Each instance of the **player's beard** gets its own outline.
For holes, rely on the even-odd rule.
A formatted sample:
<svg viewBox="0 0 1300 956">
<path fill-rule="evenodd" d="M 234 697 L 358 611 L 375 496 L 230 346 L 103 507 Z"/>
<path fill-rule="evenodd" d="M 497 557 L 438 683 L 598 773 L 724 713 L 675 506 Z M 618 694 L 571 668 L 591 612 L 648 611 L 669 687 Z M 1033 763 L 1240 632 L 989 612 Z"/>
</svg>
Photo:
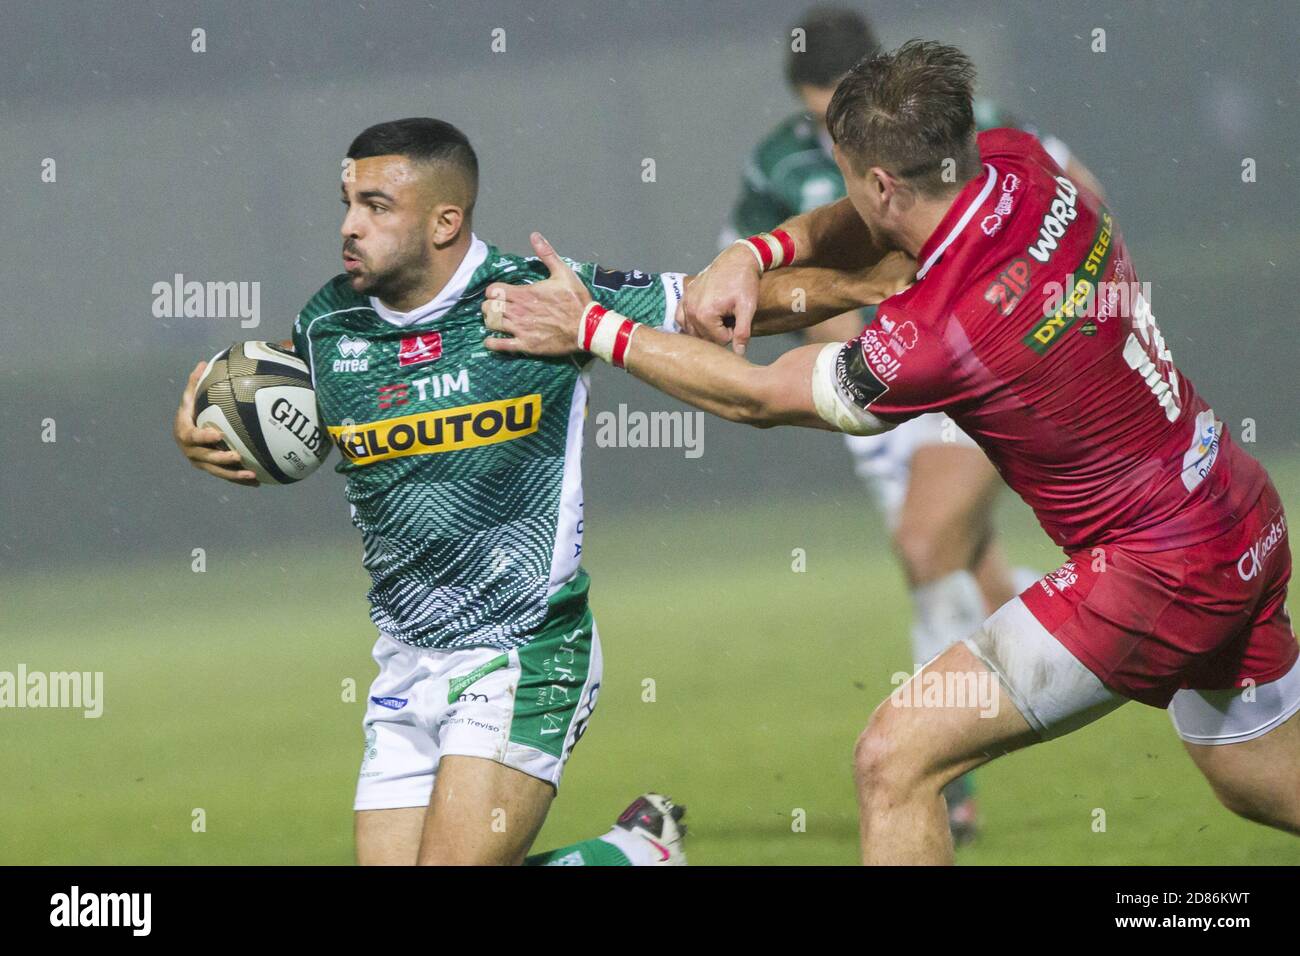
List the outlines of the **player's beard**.
<svg viewBox="0 0 1300 956">
<path fill-rule="evenodd" d="M 362 271 L 352 276 L 352 287 L 355 292 L 375 297 L 384 302 L 398 302 L 422 283 L 429 270 L 431 263 L 430 251 L 422 240 L 422 235 L 418 231 L 407 238 L 395 253 L 395 261 L 386 268 L 372 271 L 366 259 L 362 259 Z M 345 250 L 358 254 L 356 250 L 345 244 Z"/>
</svg>

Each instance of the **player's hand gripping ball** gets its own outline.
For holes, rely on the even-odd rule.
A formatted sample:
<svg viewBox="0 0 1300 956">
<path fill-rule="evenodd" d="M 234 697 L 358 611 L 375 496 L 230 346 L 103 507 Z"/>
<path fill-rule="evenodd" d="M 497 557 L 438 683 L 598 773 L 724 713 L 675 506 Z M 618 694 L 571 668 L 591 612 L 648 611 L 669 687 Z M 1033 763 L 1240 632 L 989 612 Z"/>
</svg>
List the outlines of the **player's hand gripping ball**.
<svg viewBox="0 0 1300 956">
<path fill-rule="evenodd" d="M 276 344 L 260 341 L 237 343 L 216 355 L 208 364 L 199 381 L 195 398 L 195 425 L 220 430 L 228 448 L 241 456 L 243 468 L 255 473 L 260 483 L 289 484 L 303 479 L 316 470 L 329 454 L 330 440 L 319 419 L 315 393 L 307 366 L 296 355 Z"/>
</svg>

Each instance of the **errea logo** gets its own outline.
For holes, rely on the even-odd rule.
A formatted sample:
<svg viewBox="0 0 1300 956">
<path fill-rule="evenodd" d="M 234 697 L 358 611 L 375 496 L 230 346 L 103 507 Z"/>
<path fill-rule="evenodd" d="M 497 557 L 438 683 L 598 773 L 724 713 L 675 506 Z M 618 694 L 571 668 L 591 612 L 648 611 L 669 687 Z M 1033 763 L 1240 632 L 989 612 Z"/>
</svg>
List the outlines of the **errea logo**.
<svg viewBox="0 0 1300 956">
<path fill-rule="evenodd" d="M 332 367 L 333 372 L 363 372 L 368 370 L 368 359 L 362 357 L 369 348 L 371 343 L 362 338 L 353 338 L 344 334 L 337 343 L 337 349 L 342 358 L 334 360 Z"/>
</svg>

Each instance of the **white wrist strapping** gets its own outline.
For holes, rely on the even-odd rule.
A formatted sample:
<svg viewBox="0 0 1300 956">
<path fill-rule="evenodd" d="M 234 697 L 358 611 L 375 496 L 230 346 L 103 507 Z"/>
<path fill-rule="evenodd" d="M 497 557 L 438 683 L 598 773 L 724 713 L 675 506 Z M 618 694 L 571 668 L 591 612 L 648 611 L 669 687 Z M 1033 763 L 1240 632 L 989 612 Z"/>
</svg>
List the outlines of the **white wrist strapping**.
<svg viewBox="0 0 1300 956">
<path fill-rule="evenodd" d="M 584 351 L 590 352 L 605 361 L 620 368 L 624 367 L 626 354 L 633 334 L 639 324 L 592 301 L 585 309 L 578 327 L 578 347 Z"/>
</svg>

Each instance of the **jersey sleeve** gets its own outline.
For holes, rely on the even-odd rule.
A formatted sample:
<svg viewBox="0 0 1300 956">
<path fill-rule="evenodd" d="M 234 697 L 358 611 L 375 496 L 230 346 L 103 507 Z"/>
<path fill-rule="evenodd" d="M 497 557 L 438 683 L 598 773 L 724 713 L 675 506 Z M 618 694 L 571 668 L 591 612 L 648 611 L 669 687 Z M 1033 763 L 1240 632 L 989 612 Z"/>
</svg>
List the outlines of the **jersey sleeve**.
<svg viewBox="0 0 1300 956">
<path fill-rule="evenodd" d="M 291 338 L 294 352 L 303 362 L 307 363 L 310 371 L 311 360 L 303 326 L 303 314 L 299 313 L 293 324 L 291 332 Z"/>
<path fill-rule="evenodd" d="M 943 343 L 932 330 L 921 331 L 918 323 L 901 312 L 892 310 L 889 314 L 879 313 L 858 338 L 843 344 L 829 344 L 820 354 L 814 368 L 813 397 L 820 416 L 840 430 L 855 434 L 880 433 L 918 415 L 943 410 L 953 402 L 956 393 L 953 364 Z"/>
<path fill-rule="evenodd" d="M 625 272 L 610 270 L 593 263 L 574 263 L 575 270 L 595 300 L 605 307 L 643 324 L 670 332 L 677 331 L 675 319 L 678 304 L 684 296 L 684 273 L 649 273 L 636 270 Z"/>
<path fill-rule="evenodd" d="M 315 383 L 315 371 L 309 334 L 312 323 L 317 319 L 345 308 L 363 304 L 365 300 L 351 292 L 347 275 L 339 275 L 330 280 L 316 292 L 296 316 L 290 335 L 295 353 L 308 367 L 313 383 Z"/>
<path fill-rule="evenodd" d="M 290 336 L 294 353 L 306 364 L 309 376 L 314 386 L 316 380 L 312 354 L 306 332 L 306 310 L 297 315 L 293 324 Z"/>
</svg>

